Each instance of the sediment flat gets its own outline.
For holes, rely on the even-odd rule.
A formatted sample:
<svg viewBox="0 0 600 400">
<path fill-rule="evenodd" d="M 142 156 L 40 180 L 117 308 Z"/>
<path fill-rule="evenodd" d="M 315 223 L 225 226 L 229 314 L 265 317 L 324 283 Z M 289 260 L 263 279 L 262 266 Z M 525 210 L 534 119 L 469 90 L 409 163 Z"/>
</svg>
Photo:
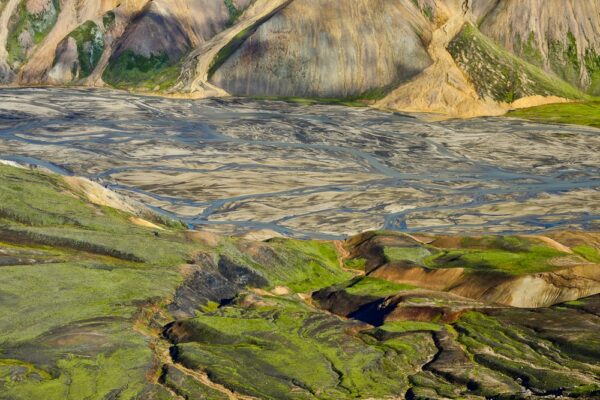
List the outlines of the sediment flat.
<svg viewBox="0 0 600 400">
<path fill-rule="evenodd" d="M 383 228 L 408 232 L 461 233 L 535 233 L 554 228 L 596 229 L 600 228 L 600 134 L 593 128 L 565 125 L 548 125 L 507 118 L 485 118 L 431 122 L 428 116 L 387 113 L 367 108 L 354 108 L 332 105 L 306 105 L 267 100 L 229 99 L 192 101 L 145 97 L 107 90 L 35 89 L 4 89 L 0 94 L 0 158 L 44 166 L 57 172 L 88 177 L 194 226 L 226 234 L 238 234 L 265 228 L 287 236 L 336 238 L 370 229 Z"/>
</svg>

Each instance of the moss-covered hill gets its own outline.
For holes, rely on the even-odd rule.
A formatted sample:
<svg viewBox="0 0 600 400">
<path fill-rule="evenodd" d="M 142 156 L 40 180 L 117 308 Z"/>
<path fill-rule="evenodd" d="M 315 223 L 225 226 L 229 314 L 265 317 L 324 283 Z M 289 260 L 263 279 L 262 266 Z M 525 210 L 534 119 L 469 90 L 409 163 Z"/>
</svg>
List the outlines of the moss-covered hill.
<svg viewBox="0 0 600 400">
<path fill-rule="evenodd" d="M 397 276 L 376 274 L 391 264 L 409 269 L 419 265 L 435 270 L 463 267 L 475 274 L 493 272 L 503 277 L 517 277 L 561 268 L 567 258 L 593 269 L 598 261 L 598 237 L 592 234 L 558 233 L 555 241 L 520 238 L 411 238 L 395 234 L 371 233 L 340 243 L 278 239 L 261 243 L 191 231 L 86 181 L 0 165 L 0 399 L 203 399 L 254 398 L 269 399 L 416 398 L 514 398 L 550 394 L 587 398 L 599 395 L 600 302 L 597 296 L 538 310 L 516 309 L 422 288 L 417 282 L 402 282 Z"/>
</svg>

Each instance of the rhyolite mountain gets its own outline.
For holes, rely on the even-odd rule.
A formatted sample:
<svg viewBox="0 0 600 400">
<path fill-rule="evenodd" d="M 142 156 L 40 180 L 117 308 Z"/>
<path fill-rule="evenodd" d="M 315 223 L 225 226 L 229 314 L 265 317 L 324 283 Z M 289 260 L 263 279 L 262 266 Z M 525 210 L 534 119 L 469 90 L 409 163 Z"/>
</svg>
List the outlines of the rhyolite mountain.
<svg viewBox="0 0 600 400">
<path fill-rule="evenodd" d="M 186 97 L 226 96 L 327 98 L 365 101 L 385 109 L 434 112 L 461 116 L 502 114 L 509 109 L 545 103 L 589 98 L 600 93 L 600 0 L 244 0 L 0 0 L 0 79 L 4 85 L 60 85 L 107 86 Z"/>
</svg>

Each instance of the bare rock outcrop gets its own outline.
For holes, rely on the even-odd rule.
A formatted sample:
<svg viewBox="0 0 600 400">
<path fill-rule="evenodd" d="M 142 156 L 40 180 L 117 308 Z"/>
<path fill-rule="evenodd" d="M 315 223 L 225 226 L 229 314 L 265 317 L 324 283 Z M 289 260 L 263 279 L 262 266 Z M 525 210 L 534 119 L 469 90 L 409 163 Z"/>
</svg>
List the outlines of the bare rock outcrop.
<svg viewBox="0 0 600 400">
<path fill-rule="evenodd" d="M 510 109 L 587 98 L 585 93 L 600 94 L 600 0 L 367 0 L 342 1 L 316 0 L 62 0 L 6 0 L 0 11 L 0 84 L 31 85 L 39 84 L 100 86 L 106 84 L 116 87 L 194 98 L 234 95 L 288 97 L 311 97 L 359 100 L 382 109 L 436 113 L 443 117 L 466 117 L 503 114 Z M 89 24 L 95 24 L 94 39 L 81 42 L 83 30 L 89 35 Z M 480 40 L 476 44 L 464 31 L 470 26 Z M 109 12 L 115 22 L 106 27 L 103 22 Z"/>
<path fill-rule="evenodd" d="M 247 95 L 318 97 L 351 97 L 393 86 L 422 72 L 431 62 L 423 43 L 429 40 L 427 31 L 420 28 L 429 24 L 425 16 L 409 1 L 357 1 L 295 0 L 259 27 L 215 73 L 211 82 L 232 94 Z"/>
</svg>

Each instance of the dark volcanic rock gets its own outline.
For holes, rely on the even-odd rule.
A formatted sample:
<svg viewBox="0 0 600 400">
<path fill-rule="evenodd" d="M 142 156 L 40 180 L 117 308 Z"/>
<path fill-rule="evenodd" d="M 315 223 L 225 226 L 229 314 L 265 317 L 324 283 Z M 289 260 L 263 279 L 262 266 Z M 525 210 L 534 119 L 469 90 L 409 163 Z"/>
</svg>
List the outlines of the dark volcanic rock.
<svg viewBox="0 0 600 400">
<path fill-rule="evenodd" d="M 192 272 L 182 285 L 177 289 L 174 300 L 168 307 L 169 311 L 177 318 L 186 318 L 193 317 L 197 309 L 208 304 L 208 302 L 223 303 L 233 299 L 243 289 L 248 286 L 255 287 L 265 287 L 269 282 L 262 276 L 250 268 L 236 263 L 226 257 L 221 257 L 217 264 L 210 255 L 203 253 L 198 255 L 191 266 Z"/>
</svg>

